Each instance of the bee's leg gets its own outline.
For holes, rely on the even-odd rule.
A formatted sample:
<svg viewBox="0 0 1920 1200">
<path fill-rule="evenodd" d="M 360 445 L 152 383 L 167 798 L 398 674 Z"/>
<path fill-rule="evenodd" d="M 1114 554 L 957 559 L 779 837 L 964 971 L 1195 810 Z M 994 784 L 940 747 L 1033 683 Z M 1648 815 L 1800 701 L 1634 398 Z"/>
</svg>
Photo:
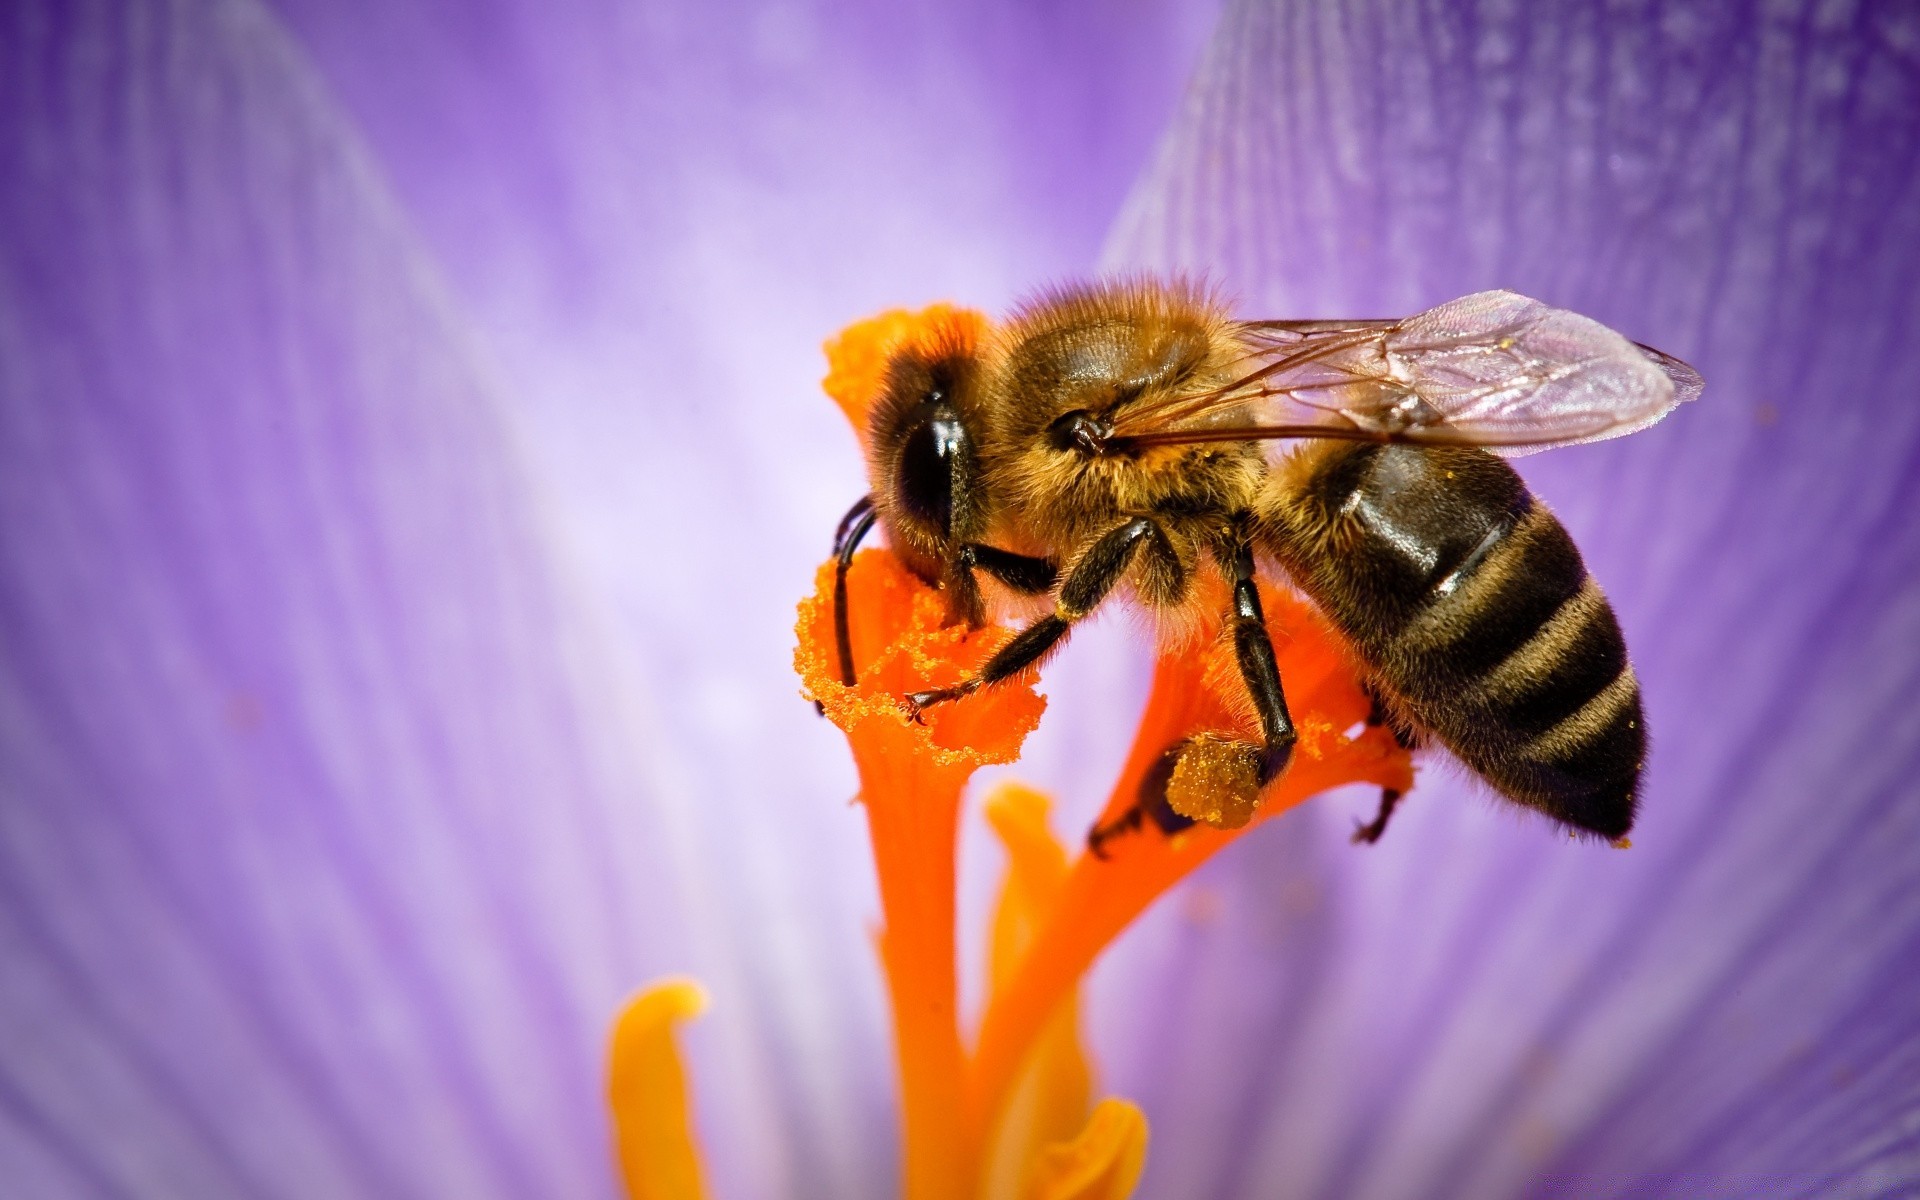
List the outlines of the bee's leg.
<svg viewBox="0 0 1920 1200">
<path fill-rule="evenodd" d="M 1244 541 L 1235 547 L 1232 558 L 1233 604 L 1231 615 L 1237 661 L 1262 727 L 1264 749 L 1257 777 L 1262 785 L 1278 776 L 1288 763 L 1297 737 L 1287 706 L 1276 659 L 1254 576 L 1254 562 L 1251 546 Z"/>
<path fill-rule="evenodd" d="M 1167 783 L 1166 800 L 1172 811 L 1222 829 L 1240 828 L 1257 812 L 1263 787 L 1287 768 L 1297 737 L 1286 703 L 1277 663 L 1255 580 L 1251 544 L 1236 530 L 1235 538 L 1214 550 L 1217 558 L 1232 580 L 1232 605 L 1227 616 L 1240 673 L 1262 728 L 1260 741 L 1209 732 L 1196 733 L 1177 746 L 1177 761 Z"/>
<path fill-rule="evenodd" d="M 1352 844 L 1372 844 L 1377 842 L 1383 833 L 1403 793 L 1399 789 L 1383 788 L 1380 795 L 1380 801 L 1376 816 L 1370 823 L 1357 824 L 1351 837 Z"/>
<path fill-rule="evenodd" d="M 1011 553 L 983 543 L 973 543 L 964 548 L 970 565 L 977 566 L 1014 591 L 1029 595 L 1042 594 L 1053 590 L 1058 578 L 1058 567 L 1047 559 Z"/>
<path fill-rule="evenodd" d="M 1405 719 L 1397 715 L 1383 698 L 1374 682 L 1362 681 L 1361 688 L 1371 704 L 1365 723 L 1370 727 L 1387 727 L 1400 748 L 1408 750 L 1418 749 L 1421 743 L 1419 736 Z"/>
<path fill-rule="evenodd" d="M 963 697 L 1007 678 L 1037 663 L 1066 638 L 1073 623 L 1091 613 L 1119 583 L 1143 546 L 1160 559 L 1161 570 L 1182 571 L 1167 535 L 1149 518 L 1138 516 L 1100 536 L 1078 560 L 1059 587 L 1054 612 L 1032 622 L 988 660 L 977 675 L 955 686 L 912 694 L 905 699 L 914 716 L 929 706 Z"/>
<path fill-rule="evenodd" d="M 1111 821 L 1093 826 L 1087 834 L 1086 845 L 1089 852 L 1096 858 L 1104 860 L 1108 857 L 1105 848 L 1107 842 L 1123 834 L 1137 830 L 1141 825 L 1145 809 L 1137 802 Z"/>
<path fill-rule="evenodd" d="M 1180 756 L 1188 745 L 1184 740 L 1162 754 L 1142 777 L 1137 789 L 1135 802 L 1111 821 L 1093 826 L 1087 836 L 1086 843 L 1090 853 L 1104 861 L 1106 843 L 1118 836 L 1140 829 L 1145 820 L 1150 820 L 1164 834 L 1171 835 L 1192 827 L 1196 821 L 1175 811 L 1167 800 L 1167 786 Z"/>
<path fill-rule="evenodd" d="M 1356 825 L 1350 840 L 1354 844 L 1374 844 L 1380 839 L 1403 793 L 1398 789 L 1382 787 L 1378 809 L 1373 821 Z M 1365 723 L 1372 727 L 1386 726 L 1402 749 L 1416 749 L 1417 740 L 1406 726 L 1391 714 L 1377 691 L 1367 686 L 1366 691 L 1372 705 Z"/>
</svg>

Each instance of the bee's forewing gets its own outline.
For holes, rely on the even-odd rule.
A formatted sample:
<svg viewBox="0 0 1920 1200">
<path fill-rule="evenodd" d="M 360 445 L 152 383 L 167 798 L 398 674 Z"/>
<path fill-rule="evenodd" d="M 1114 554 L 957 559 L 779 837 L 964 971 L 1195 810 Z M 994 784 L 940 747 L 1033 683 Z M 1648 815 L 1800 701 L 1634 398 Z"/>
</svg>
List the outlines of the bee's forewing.
<svg viewBox="0 0 1920 1200">
<path fill-rule="evenodd" d="M 1515 454 L 1622 435 L 1650 425 L 1702 390 L 1701 376 L 1680 360 L 1635 344 L 1595 320 L 1510 292 L 1489 290 L 1450 301 L 1398 322 L 1264 322 L 1248 325 L 1253 338 L 1268 341 L 1275 366 L 1258 383 L 1262 429 L 1306 431 L 1272 436 L 1311 436 L 1316 428 L 1331 436 L 1371 435 L 1392 441 L 1480 445 Z"/>
<path fill-rule="evenodd" d="M 1252 369 L 1224 387 L 1127 413 L 1115 433 L 1142 444 L 1321 437 L 1475 446 L 1516 454 L 1623 435 L 1648 426 L 1703 390 L 1700 374 L 1676 358 L 1634 343 L 1598 321 L 1507 291 L 1489 291 L 1458 298 L 1400 321 L 1258 321 L 1242 325 Z"/>
</svg>

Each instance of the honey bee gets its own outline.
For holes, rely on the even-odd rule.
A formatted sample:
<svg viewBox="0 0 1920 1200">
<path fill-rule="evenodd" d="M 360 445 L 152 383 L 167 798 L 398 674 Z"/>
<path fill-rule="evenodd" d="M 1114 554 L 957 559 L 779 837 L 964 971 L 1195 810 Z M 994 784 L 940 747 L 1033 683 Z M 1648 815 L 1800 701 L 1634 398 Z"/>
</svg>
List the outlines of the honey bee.
<svg viewBox="0 0 1920 1200">
<path fill-rule="evenodd" d="M 1257 743 L 1203 733 L 1169 749 L 1138 808 L 1089 836 L 1091 847 L 1150 816 L 1166 831 L 1185 826 L 1213 791 L 1219 811 L 1250 812 L 1260 789 L 1286 769 L 1296 737 L 1255 579 L 1277 573 L 1314 603 L 1349 646 L 1382 722 L 1409 746 L 1438 743 L 1501 795 L 1582 833 L 1618 840 L 1633 826 L 1646 741 L 1639 691 L 1616 617 L 1565 529 L 1495 452 L 1513 454 L 1618 436 L 1650 425 L 1703 389 L 1694 369 L 1585 317 L 1503 290 L 1473 294 L 1398 320 L 1234 320 L 1222 304 L 1194 285 L 1136 280 L 1062 288 L 1028 304 L 979 344 L 926 345 L 895 354 L 867 430 L 869 491 L 840 524 L 835 612 L 841 677 L 855 681 L 843 577 L 856 547 L 877 522 L 906 563 L 945 592 L 952 620 L 978 624 L 988 613 L 982 585 L 1049 605 L 962 684 L 901 697 L 911 715 L 1028 671 L 1062 645 L 1075 624 L 1120 593 L 1176 625 L 1192 620 L 1198 572 L 1220 571 L 1232 589 L 1225 623 L 1261 733 Z M 1389 790 L 1355 841 L 1376 841 L 1400 796 Z"/>
</svg>

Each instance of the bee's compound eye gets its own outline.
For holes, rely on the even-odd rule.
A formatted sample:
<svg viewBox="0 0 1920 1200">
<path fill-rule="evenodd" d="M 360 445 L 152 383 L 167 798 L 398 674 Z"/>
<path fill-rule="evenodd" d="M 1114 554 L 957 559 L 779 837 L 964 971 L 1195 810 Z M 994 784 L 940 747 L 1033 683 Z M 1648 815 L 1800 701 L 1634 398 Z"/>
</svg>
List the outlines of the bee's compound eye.
<svg viewBox="0 0 1920 1200">
<path fill-rule="evenodd" d="M 903 441 L 898 466 L 897 489 L 900 502 L 911 514 L 940 528 L 944 534 L 952 534 L 954 468 L 970 453 L 970 439 L 958 416 L 948 404 L 937 403 L 926 409 L 925 416 L 912 426 Z"/>
</svg>

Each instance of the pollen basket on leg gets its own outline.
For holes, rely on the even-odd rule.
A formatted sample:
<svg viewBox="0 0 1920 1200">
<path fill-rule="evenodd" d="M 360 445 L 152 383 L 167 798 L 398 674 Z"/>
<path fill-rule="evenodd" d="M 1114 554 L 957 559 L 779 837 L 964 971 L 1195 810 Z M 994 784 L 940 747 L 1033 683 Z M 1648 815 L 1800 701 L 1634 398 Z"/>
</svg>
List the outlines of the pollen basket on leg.
<svg viewBox="0 0 1920 1200">
<path fill-rule="evenodd" d="M 1249 741 L 1232 740 L 1204 733 L 1188 740 L 1179 755 L 1167 784 L 1166 800 L 1173 810 L 1183 816 L 1220 829 L 1235 829 L 1250 822 L 1260 798 L 1259 749 Z"/>
</svg>

